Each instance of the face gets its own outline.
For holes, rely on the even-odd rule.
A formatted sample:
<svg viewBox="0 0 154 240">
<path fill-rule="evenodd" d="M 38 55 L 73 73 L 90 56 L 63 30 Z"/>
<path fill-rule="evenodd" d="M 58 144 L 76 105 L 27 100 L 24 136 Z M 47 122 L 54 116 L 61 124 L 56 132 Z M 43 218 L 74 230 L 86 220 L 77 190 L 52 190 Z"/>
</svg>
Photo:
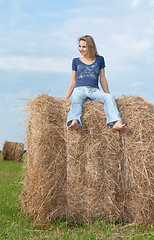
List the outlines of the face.
<svg viewBox="0 0 154 240">
<path fill-rule="evenodd" d="M 82 40 L 79 42 L 79 48 L 78 46 L 79 51 L 81 54 L 82 55 L 85 57 L 89 56 L 88 55 L 88 49 L 86 45 L 86 41 Z"/>
</svg>

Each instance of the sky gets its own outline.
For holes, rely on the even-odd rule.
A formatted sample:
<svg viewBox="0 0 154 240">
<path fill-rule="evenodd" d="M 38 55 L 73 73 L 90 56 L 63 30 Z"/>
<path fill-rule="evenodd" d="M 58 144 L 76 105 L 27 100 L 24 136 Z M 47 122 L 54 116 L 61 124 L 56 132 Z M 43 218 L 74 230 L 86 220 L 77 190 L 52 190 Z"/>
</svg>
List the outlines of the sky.
<svg viewBox="0 0 154 240">
<path fill-rule="evenodd" d="M 116 98 L 125 95 L 135 95 L 140 96 L 150 102 L 154 101 L 153 87 L 154 71 L 154 0 L 58 0 L 0 0 L 0 111 L 1 115 L 0 120 L 0 150 L 5 140 L 21 142 L 26 141 L 26 113 L 25 108 L 28 101 L 43 93 L 46 93 L 57 98 L 62 98 L 64 97 L 71 79 L 71 72 L 72 58 L 81 56 L 78 51 L 78 37 L 87 34 L 91 35 L 95 40 L 98 51 L 100 55 L 104 56 L 106 67 L 105 71 L 109 86 L 110 91 Z"/>
</svg>

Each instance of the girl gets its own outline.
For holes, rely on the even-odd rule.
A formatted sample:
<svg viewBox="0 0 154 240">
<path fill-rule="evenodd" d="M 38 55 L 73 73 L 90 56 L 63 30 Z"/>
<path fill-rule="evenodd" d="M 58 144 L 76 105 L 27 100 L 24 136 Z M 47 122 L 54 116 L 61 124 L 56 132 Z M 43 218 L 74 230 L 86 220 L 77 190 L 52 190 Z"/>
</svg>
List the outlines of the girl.
<svg viewBox="0 0 154 240">
<path fill-rule="evenodd" d="M 115 98 L 110 94 L 107 81 L 105 75 L 105 65 L 104 58 L 98 54 L 94 40 L 91 36 L 87 35 L 79 38 L 79 44 L 78 49 L 82 56 L 81 58 L 74 58 L 72 62 L 72 78 L 65 96 L 64 98 L 67 99 L 71 98 L 71 103 L 70 110 L 67 117 L 67 125 L 70 129 L 74 129 L 76 130 L 82 126 L 81 122 L 82 110 L 83 102 L 89 99 L 92 101 L 96 101 L 104 103 L 104 109 L 107 119 L 107 125 L 112 126 L 114 130 L 126 130 L 127 128 L 126 124 L 123 124 L 122 120 L 119 113 L 116 103 Z M 100 84 L 103 90 L 101 92 L 98 86 L 98 79 L 100 79 Z"/>
</svg>

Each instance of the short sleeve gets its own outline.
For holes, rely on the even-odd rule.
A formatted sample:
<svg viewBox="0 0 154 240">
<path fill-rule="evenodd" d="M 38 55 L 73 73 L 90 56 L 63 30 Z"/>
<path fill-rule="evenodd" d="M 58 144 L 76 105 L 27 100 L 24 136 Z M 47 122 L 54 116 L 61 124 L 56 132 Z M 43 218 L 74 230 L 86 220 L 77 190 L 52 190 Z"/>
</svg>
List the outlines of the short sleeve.
<svg viewBox="0 0 154 240">
<path fill-rule="evenodd" d="M 76 59 L 74 58 L 72 62 L 72 70 L 77 71 Z"/>
<path fill-rule="evenodd" d="M 105 68 L 105 62 L 104 57 L 101 56 L 100 59 L 100 69 Z"/>
</svg>

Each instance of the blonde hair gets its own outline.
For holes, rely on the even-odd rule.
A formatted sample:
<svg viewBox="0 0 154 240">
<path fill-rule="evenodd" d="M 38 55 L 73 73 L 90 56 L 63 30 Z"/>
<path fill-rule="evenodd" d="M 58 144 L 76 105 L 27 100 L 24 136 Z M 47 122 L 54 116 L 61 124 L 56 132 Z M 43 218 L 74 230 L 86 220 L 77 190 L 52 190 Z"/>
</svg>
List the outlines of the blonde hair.
<svg viewBox="0 0 154 240">
<path fill-rule="evenodd" d="M 90 35 L 86 35 L 78 38 L 78 43 L 82 40 L 86 42 L 86 45 L 88 49 L 89 58 L 93 59 L 97 57 L 98 56 L 100 55 L 98 54 L 94 39 Z"/>
</svg>

